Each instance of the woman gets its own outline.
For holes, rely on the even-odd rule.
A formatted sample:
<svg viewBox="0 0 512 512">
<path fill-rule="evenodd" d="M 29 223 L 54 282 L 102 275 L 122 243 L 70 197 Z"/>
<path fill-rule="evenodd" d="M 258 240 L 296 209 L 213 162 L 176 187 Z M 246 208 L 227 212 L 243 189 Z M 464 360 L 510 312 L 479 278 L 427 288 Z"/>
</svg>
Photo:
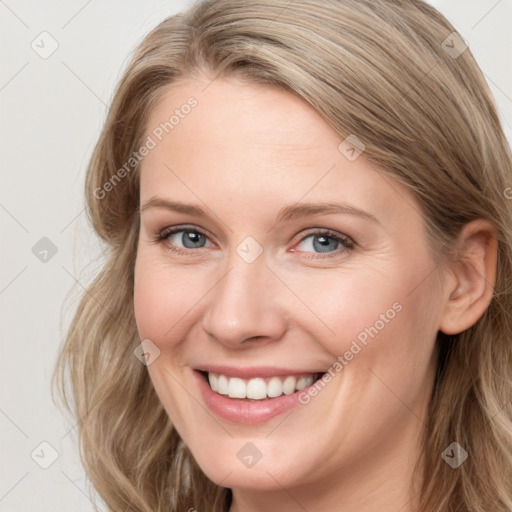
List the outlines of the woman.
<svg viewBox="0 0 512 512">
<path fill-rule="evenodd" d="M 257 0 L 210 0 L 162 22 L 141 43 L 120 82 L 88 170 L 86 190 L 93 227 L 110 249 L 109 259 L 80 304 L 55 371 L 64 398 L 73 396 L 83 462 L 89 477 L 110 510 L 157 511 L 436 511 L 512 511 L 511 337 L 512 263 L 511 156 L 488 87 L 465 42 L 436 10 L 419 0 Z"/>
</svg>

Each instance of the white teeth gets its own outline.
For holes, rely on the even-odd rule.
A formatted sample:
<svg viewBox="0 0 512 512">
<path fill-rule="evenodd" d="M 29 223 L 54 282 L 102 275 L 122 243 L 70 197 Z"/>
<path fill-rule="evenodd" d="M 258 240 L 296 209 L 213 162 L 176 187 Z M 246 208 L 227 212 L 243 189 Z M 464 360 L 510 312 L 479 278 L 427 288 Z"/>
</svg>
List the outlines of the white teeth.
<svg viewBox="0 0 512 512">
<path fill-rule="evenodd" d="M 285 380 L 282 387 L 283 387 L 283 393 L 287 395 L 288 395 L 292 394 L 295 390 L 296 386 L 296 378 L 292 376 L 288 376 Z"/>
<path fill-rule="evenodd" d="M 284 394 L 290 395 L 307 387 L 313 384 L 314 380 L 314 375 L 288 376 L 283 379 L 279 377 L 263 378 L 255 378 L 247 380 L 239 378 L 220 375 L 208 372 L 208 380 L 212 390 L 222 395 L 227 395 L 232 398 L 259 400 L 278 397 Z"/>
<path fill-rule="evenodd" d="M 209 372 L 208 377 L 211 389 L 214 391 L 218 391 L 218 377 L 214 374 Z"/>
<path fill-rule="evenodd" d="M 217 385 L 217 392 L 220 394 L 227 395 L 228 393 L 228 379 L 224 375 L 220 375 L 218 378 Z"/>
<path fill-rule="evenodd" d="M 264 380 L 260 378 L 255 378 L 248 381 L 246 395 L 252 399 L 263 399 L 267 397 L 267 386 Z"/>
<path fill-rule="evenodd" d="M 270 397 L 277 397 L 283 394 L 283 388 L 281 380 L 277 377 L 272 377 L 268 383 L 267 386 L 267 395 Z"/>
<path fill-rule="evenodd" d="M 304 389 L 309 386 L 313 383 L 313 379 L 312 375 L 307 377 L 301 377 L 298 381 L 296 385 L 296 389 L 300 391 L 300 390 Z"/>
<path fill-rule="evenodd" d="M 247 387 L 245 383 L 242 379 L 238 378 L 230 378 L 228 385 L 228 396 L 231 398 L 242 398 L 240 399 L 246 398 L 247 394 Z"/>
</svg>

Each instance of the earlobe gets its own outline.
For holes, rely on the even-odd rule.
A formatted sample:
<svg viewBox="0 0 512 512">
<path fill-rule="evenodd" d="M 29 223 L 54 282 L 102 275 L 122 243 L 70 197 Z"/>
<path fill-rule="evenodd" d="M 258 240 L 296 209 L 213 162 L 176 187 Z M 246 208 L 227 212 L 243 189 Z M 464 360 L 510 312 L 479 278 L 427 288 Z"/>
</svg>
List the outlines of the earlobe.
<svg viewBox="0 0 512 512">
<path fill-rule="evenodd" d="M 495 231 L 491 224 L 483 220 L 476 220 L 466 225 L 461 232 L 457 245 L 458 249 L 456 258 L 448 264 L 450 268 L 450 273 L 453 278 L 449 280 L 445 307 L 440 322 L 439 330 L 446 334 L 452 335 L 460 333 L 475 324 L 484 313 L 491 301 L 496 277 L 497 257 L 497 241 Z"/>
</svg>

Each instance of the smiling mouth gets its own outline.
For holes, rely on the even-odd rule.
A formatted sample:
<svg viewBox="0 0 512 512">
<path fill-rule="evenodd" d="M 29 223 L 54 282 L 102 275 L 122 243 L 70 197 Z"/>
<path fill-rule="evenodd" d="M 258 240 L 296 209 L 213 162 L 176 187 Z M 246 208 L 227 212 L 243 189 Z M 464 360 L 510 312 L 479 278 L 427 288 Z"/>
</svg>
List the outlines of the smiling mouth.
<svg viewBox="0 0 512 512">
<path fill-rule="evenodd" d="M 320 379 L 324 374 L 322 373 L 314 373 L 295 375 L 267 377 L 259 377 L 248 379 L 244 379 L 236 377 L 232 377 L 212 372 L 200 371 L 206 381 L 214 392 L 234 399 L 263 400 L 279 397 L 283 395 L 289 395 L 302 390 L 310 386 Z"/>
</svg>

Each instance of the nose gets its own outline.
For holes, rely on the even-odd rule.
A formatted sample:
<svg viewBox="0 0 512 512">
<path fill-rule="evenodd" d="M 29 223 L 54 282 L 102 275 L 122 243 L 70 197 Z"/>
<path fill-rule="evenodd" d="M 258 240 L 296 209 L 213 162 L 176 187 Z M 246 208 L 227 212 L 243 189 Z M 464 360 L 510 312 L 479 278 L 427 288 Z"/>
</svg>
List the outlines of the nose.
<svg viewBox="0 0 512 512">
<path fill-rule="evenodd" d="M 276 341 L 281 339 L 286 329 L 286 316 L 282 302 L 278 299 L 283 296 L 279 291 L 279 282 L 266 265 L 263 255 L 250 264 L 246 262 L 235 253 L 228 271 L 212 290 L 209 295 L 210 299 L 208 306 L 203 315 L 202 325 L 206 333 L 220 343 L 232 349 L 237 348 L 244 349 L 257 343 L 262 344 Z"/>
</svg>

